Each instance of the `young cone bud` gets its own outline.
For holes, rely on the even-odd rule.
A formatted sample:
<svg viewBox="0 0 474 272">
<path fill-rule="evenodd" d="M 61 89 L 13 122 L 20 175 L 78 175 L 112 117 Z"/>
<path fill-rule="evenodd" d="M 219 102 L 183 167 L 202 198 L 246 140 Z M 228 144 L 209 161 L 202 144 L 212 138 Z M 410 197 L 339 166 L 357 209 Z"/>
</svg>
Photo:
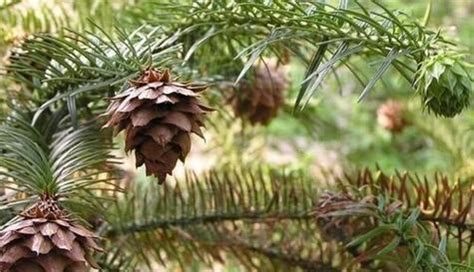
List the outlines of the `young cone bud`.
<svg viewBox="0 0 474 272">
<path fill-rule="evenodd" d="M 135 150 L 136 166 L 145 165 L 147 175 L 155 175 L 160 183 L 164 182 L 167 175 L 171 174 L 178 160 L 184 161 L 190 150 L 191 144 L 190 134 L 194 133 L 202 137 L 201 127 L 203 127 L 204 114 L 212 110 L 200 102 L 198 98 L 200 92 L 204 90 L 207 86 L 186 84 L 172 81 L 169 70 L 159 71 L 150 68 L 137 80 L 132 82 L 132 86 L 123 93 L 113 97 L 107 113 L 109 119 L 104 127 L 115 127 L 117 133 L 125 129 L 125 151 Z"/>
<path fill-rule="evenodd" d="M 252 81 L 242 81 L 239 85 L 237 90 L 230 100 L 236 116 L 249 120 L 252 125 L 259 124 L 267 125 L 276 115 L 279 109 L 284 103 L 284 91 L 288 85 L 285 73 L 285 67 L 278 64 L 276 61 L 271 60 L 266 62 L 262 62 L 256 65 L 254 71 Z"/>
<path fill-rule="evenodd" d="M 461 55 L 445 53 L 428 58 L 421 64 L 415 84 L 418 92 L 421 94 L 423 106 L 437 115 L 448 117 L 452 117 L 458 114 L 464 109 L 469 106 L 472 89 L 472 82 L 468 74 L 467 68 L 462 61 Z"/>
<path fill-rule="evenodd" d="M 42 197 L 44 198 L 24 213 L 20 221 L 12 224 L 0 231 L 0 271 L 9 271 L 13 272 L 20 271 L 55 272 L 68 271 L 88 271 L 88 267 L 99 268 L 90 255 L 92 251 L 103 251 L 95 242 L 97 236 L 83 227 L 74 223 L 66 217 L 65 212 L 61 210 L 54 199 L 47 197 Z"/>
</svg>

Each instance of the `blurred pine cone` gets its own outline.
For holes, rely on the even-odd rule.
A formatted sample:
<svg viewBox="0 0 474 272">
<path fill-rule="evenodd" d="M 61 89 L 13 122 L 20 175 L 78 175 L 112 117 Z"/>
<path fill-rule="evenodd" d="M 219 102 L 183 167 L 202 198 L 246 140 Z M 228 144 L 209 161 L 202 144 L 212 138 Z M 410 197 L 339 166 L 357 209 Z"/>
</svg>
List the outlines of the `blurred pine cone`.
<svg viewBox="0 0 474 272">
<path fill-rule="evenodd" d="M 353 200 L 351 196 L 347 194 L 336 194 L 329 192 L 324 192 L 319 198 L 316 206 L 317 214 L 317 224 L 321 231 L 322 238 L 326 240 L 336 240 L 341 242 L 346 243 L 354 236 L 355 226 L 354 222 L 350 222 L 350 218 L 346 217 L 342 217 L 338 218 L 337 217 L 327 216 L 327 213 L 333 212 L 333 205 L 336 203 L 342 206 L 346 203 L 352 204 Z"/>
<path fill-rule="evenodd" d="M 66 213 L 61 209 L 53 198 L 43 197 L 40 201 L 21 215 L 21 220 L 8 226 L 0 232 L 0 271 L 22 272 L 25 271 L 51 272 L 72 271 L 88 271 L 88 266 L 95 268 L 99 268 L 91 256 L 91 251 L 104 251 L 93 241 L 98 237 L 83 227 L 74 223 L 68 219 Z"/>
<path fill-rule="evenodd" d="M 468 69 L 462 60 L 463 55 L 452 53 L 446 53 L 430 57 L 421 63 L 415 84 L 418 92 L 421 94 L 423 106 L 437 115 L 448 117 L 452 117 L 458 114 L 464 109 L 469 106 L 472 89 L 472 80 L 470 79 Z"/>
<path fill-rule="evenodd" d="M 203 137 L 200 127 L 204 126 L 203 120 L 205 113 L 212 110 L 208 107 L 203 105 L 198 99 L 199 93 L 204 90 L 207 86 L 187 84 L 172 81 L 169 70 L 159 71 L 150 68 L 140 76 L 138 80 L 132 82 L 132 86 L 122 94 L 115 96 L 107 111 L 110 118 L 104 127 L 115 127 L 117 133 L 125 129 L 125 151 L 135 150 L 136 167 L 145 164 L 147 175 L 155 175 L 161 184 L 165 181 L 167 174 L 171 174 L 178 160 L 184 161 L 190 150 L 191 144 L 190 133 L 192 132 Z"/>
<path fill-rule="evenodd" d="M 284 104 L 284 90 L 288 87 L 288 82 L 285 71 L 285 67 L 278 64 L 276 60 L 270 60 L 265 62 L 261 62 L 255 66 L 253 73 L 253 77 L 251 81 L 241 81 L 235 93 L 230 99 L 232 105 L 236 116 L 249 120 L 252 125 L 261 124 L 266 125 L 276 116 L 279 109 Z"/>
<path fill-rule="evenodd" d="M 389 100 L 378 107 L 377 111 L 377 121 L 380 126 L 389 131 L 393 133 L 401 133 L 408 123 L 407 122 L 404 117 L 404 106 L 400 101 Z"/>
<path fill-rule="evenodd" d="M 23 53 L 21 48 L 24 43 L 28 40 L 28 36 L 26 35 L 22 35 L 24 36 L 20 36 L 16 37 L 10 41 L 11 43 L 11 47 L 7 49 L 6 53 L 5 54 L 2 58 L 2 64 L 6 66 L 11 65 L 13 60 Z"/>
</svg>

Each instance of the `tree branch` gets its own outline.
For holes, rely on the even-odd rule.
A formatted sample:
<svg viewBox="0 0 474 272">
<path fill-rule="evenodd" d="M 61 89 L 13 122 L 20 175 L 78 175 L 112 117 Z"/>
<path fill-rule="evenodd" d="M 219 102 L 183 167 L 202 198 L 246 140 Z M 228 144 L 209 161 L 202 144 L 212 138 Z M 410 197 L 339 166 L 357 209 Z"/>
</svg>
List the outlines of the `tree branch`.
<svg viewBox="0 0 474 272">
<path fill-rule="evenodd" d="M 122 227 L 118 226 L 110 227 L 105 230 L 104 236 L 111 237 L 125 234 L 141 232 L 152 231 L 156 229 L 173 227 L 174 226 L 188 227 L 192 225 L 201 224 L 221 223 L 227 221 L 246 221 L 246 220 L 258 222 L 267 222 L 287 220 L 307 220 L 314 219 L 314 216 L 309 213 L 291 214 L 290 213 L 278 214 L 274 213 L 270 214 L 266 214 L 263 212 L 256 212 L 254 213 L 246 213 L 206 215 L 188 218 L 170 219 L 169 220 L 163 219 L 158 219 L 143 223 L 136 223 L 134 222 L 126 224 Z"/>
</svg>

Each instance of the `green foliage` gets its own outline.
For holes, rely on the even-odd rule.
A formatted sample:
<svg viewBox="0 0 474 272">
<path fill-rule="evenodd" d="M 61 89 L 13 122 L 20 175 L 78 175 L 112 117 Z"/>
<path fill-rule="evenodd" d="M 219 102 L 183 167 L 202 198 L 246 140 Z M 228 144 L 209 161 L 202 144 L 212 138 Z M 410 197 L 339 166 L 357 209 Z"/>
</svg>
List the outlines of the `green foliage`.
<svg viewBox="0 0 474 272">
<path fill-rule="evenodd" d="M 411 83 L 416 68 L 427 56 L 423 53 L 427 49 L 439 51 L 451 44 L 438 33 L 426 29 L 417 22 L 408 19 L 404 14 L 394 13 L 376 2 L 377 9 L 370 11 L 356 2 L 358 8 L 347 8 L 347 1 L 341 1 L 337 8 L 317 2 L 259 1 L 244 1 L 236 3 L 232 1 L 201 1 L 190 5 L 164 5 L 150 2 L 133 13 L 139 22 L 146 22 L 150 24 L 168 25 L 170 33 L 180 30 L 187 58 L 199 52 L 198 48 L 216 48 L 225 55 L 234 52 L 239 54 L 223 59 L 213 59 L 213 63 L 222 72 L 232 57 L 243 61 L 244 65 L 236 81 L 242 78 L 256 60 L 263 56 L 265 50 L 281 58 L 281 47 L 306 61 L 308 61 L 304 49 L 317 45 L 318 49 L 314 50 L 295 105 L 304 107 L 326 77 L 339 62 L 345 65 L 349 58 L 359 57 L 376 59 L 381 65 L 366 85 L 359 99 L 364 98 L 391 65 Z M 164 13 L 172 14 L 173 19 L 162 20 Z M 197 54 L 193 63 L 199 62 L 201 56 Z M 211 72 L 204 61 L 205 72 Z M 224 61 L 223 66 L 219 65 L 220 60 Z M 465 75 L 463 80 L 470 81 Z M 467 98 L 463 97 L 465 104 Z M 160 5 L 160 9 L 155 8 Z"/>
<path fill-rule="evenodd" d="M 428 270 L 441 271 L 463 271 L 464 266 L 458 260 L 465 260 L 471 257 L 472 238 L 474 234 L 474 225 L 469 214 L 474 198 L 471 188 L 472 183 L 450 183 L 447 178 L 437 175 L 431 180 L 406 173 L 402 174 L 398 173 L 394 176 L 387 176 L 379 171 L 374 173 L 369 170 L 365 170 L 339 181 L 340 193 L 321 195 L 317 213 L 325 228 L 333 232 L 332 227 L 338 229 L 343 233 L 332 237 L 346 244 L 347 248 L 356 253 L 357 260 L 364 262 L 369 266 L 378 265 L 374 260 L 383 260 L 382 265 L 393 262 L 401 269 L 409 271 L 424 271 Z M 446 244 L 451 238 L 456 240 L 451 243 Z"/>
<path fill-rule="evenodd" d="M 432 145 L 430 149 L 432 154 L 431 160 L 437 158 L 443 163 L 436 169 L 441 169 L 452 176 L 455 179 L 472 179 L 474 172 L 474 163 L 473 158 L 474 150 L 471 143 L 474 136 L 471 116 L 465 116 L 451 120 L 440 120 L 433 117 L 421 116 L 418 113 L 413 116 L 413 126 L 414 132 L 425 139 L 427 143 Z"/>
<path fill-rule="evenodd" d="M 141 71 L 151 64 L 166 68 L 170 63 L 170 56 L 176 53 L 180 45 L 173 45 L 175 38 L 163 36 L 159 28 L 139 28 L 132 33 L 127 33 L 120 29 L 116 29 L 116 33 L 120 38 L 120 43 L 102 29 L 101 35 L 91 33 L 83 34 L 73 31 L 59 37 L 48 34 L 39 34 L 30 38 L 20 46 L 20 54 L 15 55 L 7 69 L 7 75 L 24 87 L 26 97 L 34 108 L 38 108 L 38 114 L 51 106 L 59 103 L 67 106 L 74 123 L 81 116 L 90 118 L 91 114 L 104 109 L 105 104 L 102 98 L 109 93 L 127 88 L 129 80 L 137 76 Z M 37 114 L 33 119 L 39 118 Z"/>
<path fill-rule="evenodd" d="M 189 5 L 164 4 L 159 2 L 142 3 L 139 8 L 131 9 L 129 14 L 134 31 L 129 34 L 120 28 L 113 34 L 103 30 L 98 34 L 67 33 L 63 36 L 41 35 L 32 49 L 49 49 L 51 60 L 41 60 L 41 67 L 49 67 L 46 71 L 31 68 L 31 60 L 36 54 L 28 55 L 24 62 L 20 61 L 11 65 L 9 71 L 15 76 L 24 71 L 38 76 L 36 82 L 25 82 L 42 92 L 61 89 L 62 95 L 49 100 L 46 104 L 87 92 L 110 88 L 115 91 L 120 90 L 123 83 L 151 61 L 155 66 L 169 66 L 168 57 L 176 62 L 186 61 L 187 66 L 211 77 L 234 78 L 237 71 L 241 70 L 235 81 L 240 80 L 258 59 L 264 56 L 264 52 L 281 58 L 284 52 L 289 52 L 309 64 L 303 84 L 295 104 L 297 107 L 306 105 L 319 86 L 338 64 L 349 67 L 352 59 L 362 58 L 381 63 L 363 90 L 360 99 L 366 96 L 391 65 L 406 79 L 411 82 L 417 66 L 427 58 L 424 52 L 428 49 L 436 53 L 451 45 L 438 33 L 429 30 L 400 14 L 396 14 L 377 3 L 378 9 L 369 11 L 361 5 L 356 8 L 348 8 L 342 3 L 338 8 L 319 3 L 278 1 L 264 2 L 257 1 L 227 2 L 200 1 Z M 467 89 L 460 98 L 458 113 L 467 103 L 468 95 Z M 460 75 L 460 82 L 470 82 L 469 77 Z M 167 55 L 171 49 L 179 50 L 181 54 Z M 308 53 L 313 53 L 312 61 L 308 61 Z M 135 28 L 143 23 L 152 26 Z M 25 50 L 32 53 L 36 50 Z"/>
<path fill-rule="evenodd" d="M 351 258 L 334 244 L 323 242 L 317 234 L 314 217 L 312 212 L 318 187 L 301 172 L 278 171 L 269 169 L 235 169 L 230 168 L 209 172 L 201 176 L 191 173 L 171 188 L 167 185 L 157 188 L 156 184 L 137 184 L 106 213 L 108 223 L 101 234 L 113 241 L 115 237 L 123 237 L 121 246 L 123 254 L 127 256 L 131 262 L 139 260 L 152 266 L 155 261 L 167 266 L 170 261 L 175 261 L 183 268 L 188 267 L 193 260 L 199 260 L 210 266 L 213 261 L 223 262 L 229 258 L 238 260 L 240 264 L 249 269 L 296 269 L 326 271 L 336 271 L 337 267 L 347 266 L 349 262 L 341 261 Z M 117 245 L 111 243 L 112 248 Z"/>
<path fill-rule="evenodd" d="M 57 198 L 65 205 L 77 205 L 83 208 L 94 202 L 89 199 L 86 203 L 81 200 L 86 197 L 90 198 L 90 193 L 94 190 L 99 190 L 98 184 L 105 183 L 111 179 L 106 174 L 110 171 L 103 167 L 112 159 L 108 151 L 113 147 L 104 137 L 96 133 L 97 127 L 95 123 L 84 124 L 81 128 L 75 129 L 68 124 L 68 120 L 64 118 L 66 111 L 60 111 L 53 113 L 49 113 L 48 119 L 42 119 L 41 125 L 37 126 L 31 125 L 31 115 L 14 114 L 4 119 L 0 130 L 1 156 L 0 154 L 1 177 L 0 184 L 1 188 L 11 190 L 7 198 L 3 199 L 0 205 L 2 209 L 12 209 L 16 212 L 27 205 L 33 204 L 41 196 L 46 195 Z"/>
<path fill-rule="evenodd" d="M 456 261 L 468 257 L 473 228 L 468 213 L 473 197 L 469 184 L 450 185 L 446 178 L 438 176 L 430 183 L 427 178 L 419 180 L 416 175 L 400 174 L 390 177 L 378 172 L 364 171 L 339 180 L 341 196 L 319 194 L 315 182 L 307 179 L 299 173 L 268 170 L 245 170 L 228 169 L 217 172 L 213 171 L 200 176 L 191 173 L 171 188 L 167 185 L 161 190 L 154 190 L 155 184 L 137 184 L 106 213 L 109 217 L 101 232 L 112 241 L 121 236 L 121 254 L 112 251 L 106 259 L 119 261 L 137 265 L 144 262 L 152 267 L 156 261 L 166 266 L 173 260 L 183 268 L 198 260 L 210 267 L 215 261 L 228 262 L 234 259 L 248 269 L 299 268 L 304 270 L 333 271 L 337 269 L 381 269 L 395 266 L 401 269 L 425 270 L 432 268 L 436 271 L 461 271 L 465 266 Z M 460 241 L 448 244 L 450 237 Z M 114 261 L 108 261 L 108 267 L 114 267 Z M 114 248 L 117 244 L 111 243 L 109 247 Z M 435 184 L 432 191 L 429 184 Z"/>
</svg>

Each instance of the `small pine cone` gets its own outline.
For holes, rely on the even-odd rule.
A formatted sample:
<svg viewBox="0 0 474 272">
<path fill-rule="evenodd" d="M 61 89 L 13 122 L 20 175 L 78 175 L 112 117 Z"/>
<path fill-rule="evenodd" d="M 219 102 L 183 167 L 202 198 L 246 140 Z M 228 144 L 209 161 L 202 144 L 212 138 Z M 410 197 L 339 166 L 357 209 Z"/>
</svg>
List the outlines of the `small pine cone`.
<svg viewBox="0 0 474 272">
<path fill-rule="evenodd" d="M 449 117 L 453 117 L 461 112 L 470 105 L 471 94 L 473 90 L 473 81 L 470 76 L 470 69 L 463 59 L 463 55 L 455 53 L 447 52 L 438 55 L 429 57 L 420 63 L 419 69 L 417 73 L 418 75 L 415 82 L 415 86 L 421 97 L 423 107 L 428 109 L 428 111 L 440 116 Z"/>
<path fill-rule="evenodd" d="M 377 112 L 377 120 L 378 124 L 386 130 L 395 133 L 399 133 L 403 131 L 407 124 L 407 122 L 404 118 L 404 108 L 403 104 L 397 101 L 389 100 L 378 107 Z"/>
<path fill-rule="evenodd" d="M 288 82 L 285 71 L 285 67 L 278 65 L 276 61 L 270 60 L 256 65 L 254 71 L 252 81 L 242 81 L 239 85 L 235 94 L 231 97 L 230 101 L 233 107 L 236 116 L 249 120 L 252 125 L 259 124 L 267 125 L 277 114 L 278 110 L 284 104 L 284 90 L 288 87 Z"/>
<path fill-rule="evenodd" d="M 199 102 L 199 93 L 207 87 L 200 85 L 184 84 L 172 81 L 169 70 L 161 72 L 150 68 L 137 80 L 132 82 L 132 86 L 123 93 L 112 98 L 113 101 L 106 113 L 111 117 L 103 127 L 115 127 L 117 133 L 125 129 L 125 151 L 135 150 L 136 167 L 145 164 L 147 175 L 155 175 L 160 183 L 164 182 L 167 175 L 171 174 L 178 160 L 184 161 L 190 150 L 191 144 L 190 136 L 191 132 L 203 137 L 201 129 L 204 125 L 203 121 L 205 113 L 213 110 Z"/>
<path fill-rule="evenodd" d="M 97 236 L 83 227 L 72 222 L 59 207 L 55 200 L 51 198 L 45 197 L 23 214 L 21 220 L 8 226 L 0 232 L 0 271 L 20 272 L 21 271 L 55 272 L 68 271 L 88 271 L 88 267 L 99 268 L 91 256 L 91 251 L 103 251 L 95 242 Z"/>
</svg>

